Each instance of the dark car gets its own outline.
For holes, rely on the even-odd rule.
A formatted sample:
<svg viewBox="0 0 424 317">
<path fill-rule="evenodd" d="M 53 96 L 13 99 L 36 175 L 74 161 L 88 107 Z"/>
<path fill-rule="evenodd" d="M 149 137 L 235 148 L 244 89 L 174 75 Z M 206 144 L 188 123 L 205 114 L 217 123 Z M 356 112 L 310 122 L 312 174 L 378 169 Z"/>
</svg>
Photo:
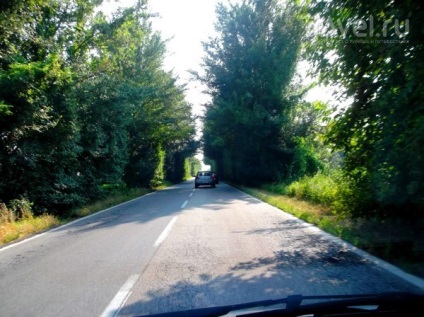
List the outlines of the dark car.
<svg viewBox="0 0 424 317">
<path fill-rule="evenodd" d="M 195 179 L 195 188 L 197 188 L 202 185 L 207 185 L 213 187 L 215 187 L 216 182 L 212 172 L 210 171 L 199 171 L 196 176 Z"/>
</svg>

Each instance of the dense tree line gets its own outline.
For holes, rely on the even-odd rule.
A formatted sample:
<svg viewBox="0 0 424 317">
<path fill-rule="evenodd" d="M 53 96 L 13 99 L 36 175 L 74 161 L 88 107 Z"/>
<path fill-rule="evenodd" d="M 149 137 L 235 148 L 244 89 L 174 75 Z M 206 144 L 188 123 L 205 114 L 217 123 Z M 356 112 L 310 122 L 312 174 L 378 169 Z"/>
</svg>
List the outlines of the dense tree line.
<svg viewBox="0 0 424 317">
<path fill-rule="evenodd" d="M 214 167 L 223 177 L 237 182 L 262 184 L 272 182 L 290 183 L 304 176 L 310 176 L 309 187 L 313 182 L 313 175 L 319 171 L 315 180 L 334 177 L 328 184 L 340 184 L 338 208 L 359 216 L 422 215 L 424 203 L 424 164 L 422 152 L 424 148 L 423 76 L 424 44 L 421 23 L 424 11 L 420 1 L 308 1 L 301 5 L 295 1 L 245 0 L 238 5 L 217 5 L 217 36 L 205 43 L 205 75 L 200 77 L 208 86 L 212 101 L 207 107 L 204 119 L 204 151 Z M 349 100 L 354 100 L 345 108 L 337 107 L 332 114 L 322 103 L 301 102 L 302 83 L 296 82 L 293 76 L 296 65 L 302 52 L 312 62 L 322 84 L 332 84 L 339 87 L 337 99 L 342 104 Z M 309 26 L 315 32 L 308 32 L 305 26 Z"/>
<path fill-rule="evenodd" d="M 354 199 L 356 214 L 379 214 L 418 215 L 422 213 L 424 204 L 424 107 L 424 70 L 422 66 L 424 59 L 424 36 L 421 23 L 424 16 L 424 9 L 421 1 L 326 1 L 316 0 L 311 3 L 310 10 L 314 17 L 324 21 L 324 31 L 315 37 L 310 47 L 312 61 L 314 61 L 322 82 L 342 85 L 343 97 L 349 97 L 353 100 L 347 109 L 341 110 L 330 124 L 326 142 L 333 148 L 340 150 L 344 153 L 343 169 L 351 184 L 358 199 Z"/>
<path fill-rule="evenodd" d="M 300 51 L 302 38 L 304 31 L 304 23 L 301 10 L 293 5 L 280 6 L 276 0 L 257 1 L 251 0 L 238 4 L 227 6 L 219 4 L 216 11 L 217 15 L 216 31 L 218 35 L 204 44 L 206 55 L 204 59 L 205 74 L 199 77 L 208 86 L 212 101 L 207 107 L 204 124 L 204 151 L 206 156 L 211 159 L 215 169 L 225 178 L 233 180 L 254 183 L 280 180 L 297 173 L 294 163 L 295 152 L 299 139 L 305 136 L 306 129 L 300 128 L 306 118 L 304 114 L 314 110 L 310 104 L 301 105 L 306 109 L 305 113 L 298 111 L 300 92 L 291 86 Z M 316 170 L 316 166 L 311 166 L 309 170 Z"/>
<path fill-rule="evenodd" d="M 184 88 L 176 83 L 176 76 L 161 69 L 166 50 L 164 41 L 150 26 L 151 17 L 145 1 L 138 1 L 137 6 L 117 11 L 111 19 L 96 10 L 103 1 L 55 0 L 23 0 L 1 2 L 0 8 L 0 199 L 5 202 L 23 197 L 33 202 L 36 210 L 63 213 L 72 208 L 105 195 L 104 185 L 125 183 L 131 186 L 148 186 L 166 178 L 177 181 L 184 177 L 186 162 L 196 151 L 195 132 L 190 106 L 184 99 Z"/>
<path fill-rule="evenodd" d="M 188 166 L 187 170 L 191 171 L 190 172 L 189 175 L 186 176 L 191 177 L 197 176 L 196 175 L 198 171 L 200 171 L 202 166 L 200 160 L 195 157 L 192 157 L 187 160 Z"/>
</svg>

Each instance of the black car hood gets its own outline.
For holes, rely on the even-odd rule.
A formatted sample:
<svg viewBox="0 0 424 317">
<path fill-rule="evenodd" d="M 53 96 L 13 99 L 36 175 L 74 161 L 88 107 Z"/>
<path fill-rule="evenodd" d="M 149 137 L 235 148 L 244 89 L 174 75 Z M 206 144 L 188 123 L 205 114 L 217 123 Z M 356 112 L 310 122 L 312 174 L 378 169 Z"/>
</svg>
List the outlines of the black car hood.
<svg viewBox="0 0 424 317">
<path fill-rule="evenodd" d="M 356 316 L 424 316 L 424 294 L 404 293 L 395 292 L 390 293 L 347 295 L 312 296 L 292 295 L 285 298 L 273 300 L 267 300 L 241 304 L 216 307 L 212 307 L 148 315 L 139 315 L 136 317 L 206 317 L 229 316 L 330 316 Z"/>
</svg>

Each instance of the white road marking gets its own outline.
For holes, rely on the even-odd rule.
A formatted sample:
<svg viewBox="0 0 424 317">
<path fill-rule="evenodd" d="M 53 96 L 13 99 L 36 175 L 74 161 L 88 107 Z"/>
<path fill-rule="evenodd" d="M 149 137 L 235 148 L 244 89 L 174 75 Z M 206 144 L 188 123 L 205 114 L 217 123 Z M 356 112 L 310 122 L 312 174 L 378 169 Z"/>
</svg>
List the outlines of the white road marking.
<svg viewBox="0 0 424 317">
<path fill-rule="evenodd" d="M 190 193 L 189 197 L 192 197 L 193 195 L 193 193 Z"/>
<path fill-rule="evenodd" d="M 165 240 L 169 233 L 176 221 L 178 217 L 179 216 L 175 216 L 169 223 L 155 242 L 154 245 L 154 247 L 157 247 Z"/>
<path fill-rule="evenodd" d="M 60 226 L 54 228 L 47 231 L 25 239 L 21 241 L 14 243 L 10 245 L 6 246 L 0 248 L 0 252 L 9 249 L 28 242 L 35 239 L 39 238 L 49 233 L 51 233 L 56 231 L 63 230 L 62 229 L 75 224 L 84 220 L 86 220 L 99 215 L 112 209 L 129 203 L 137 200 L 144 197 L 154 194 L 156 192 L 153 192 L 146 194 L 133 199 L 108 208 L 94 213 L 84 217 L 75 220 Z"/>
<path fill-rule="evenodd" d="M 130 295 L 133 287 L 141 275 L 135 274 L 129 277 L 129 278 L 124 284 L 112 300 L 103 312 L 101 316 L 102 317 L 112 317 L 117 316 L 121 308 L 125 303 Z"/>
<path fill-rule="evenodd" d="M 11 245 L 0 247 L 0 252 L 4 251 L 8 249 L 28 242 L 34 239 L 36 239 L 45 235 L 49 233 L 61 230 L 66 227 L 73 225 L 81 221 L 86 220 L 92 217 L 94 217 L 100 214 L 108 211 L 112 209 L 126 204 L 147 196 L 153 195 L 157 192 L 151 192 L 133 199 L 108 208 L 94 213 L 89 215 L 85 217 L 80 218 L 65 224 L 54 228 L 44 232 L 25 239 L 21 241 L 15 242 L 14 241 Z M 167 190 L 173 187 L 176 187 L 180 184 L 176 184 L 163 189 Z"/>
<path fill-rule="evenodd" d="M 182 204 L 181 209 L 185 208 L 188 202 L 188 200 L 187 200 Z"/>
<path fill-rule="evenodd" d="M 373 263 L 379 267 L 386 269 L 389 272 L 415 285 L 424 290 L 424 279 L 417 276 L 412 275 L 389 263 L 362 250 L 341 239 L 314 226 L 288 213 L 283 210 L 262 201 L 234 187 L 230 186 L 233 189 L 252 199 L 264 204 L 268 205 L 268 207 L 272 208 L 278 212 L 284 212 L 294 220 L 303 225 L 306 229 L 315 233 L 319 233 L 324 236 L 325 236 L 334 242 L 342 246 L 343 248 L 355 253 L 361 257 Z"/>
</svg>

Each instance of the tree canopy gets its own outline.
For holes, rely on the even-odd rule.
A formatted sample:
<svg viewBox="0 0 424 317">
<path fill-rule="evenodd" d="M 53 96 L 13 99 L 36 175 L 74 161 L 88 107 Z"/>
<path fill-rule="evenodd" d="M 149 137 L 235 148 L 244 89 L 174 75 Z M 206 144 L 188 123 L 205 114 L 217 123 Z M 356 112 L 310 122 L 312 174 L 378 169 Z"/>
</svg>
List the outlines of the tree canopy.
<svg viewBox="0 0 424 317">
<path fill-rule="evenodd" d="M 203 144 L 204 150 L 214 168 L 225 178 L 243 183 L 291 182 L 304 176 L 311 176 L 318 171 L 342 170 L 342 174 L 333 173 L 344 187 L 341 202 L 354 216 L 421 215 L 424 204 L 424 164 L 422 151 L 424 147 L 423 84 L 423 32 L 420 24 L 424 15 L 422 4 L 418 1 L 370 1 L 313 0 L 300 3 L 296 1 L 264 1 L 246 0 L 241 3 L 217 6 L 216 36 L 205 43 L 204 76 L 199 76 L 206 84 L 213 101 L 205 108 Z M 325 104 L 304 102 L 300 97 L 303 85 L 292 78 L 300 55 L 310 61 L 320 84 L 338 87 L 336 98 L 338 103 L 335 109 L 327 109 Z"/>
<path fill-rule="evenodd" d="M 271 181 L 288 175 L 293 156 L 295 142 L 291 118 L 295 104 L 296 95 L 291 88 L 291 83 L 296 67 L 301 45 L 301 40 L 304 29 L 299 8 L 290 4 L 282 7 L 277 0 L 248 1 L 228 6 L 219 3 L 216 10 L 217 17 L 216 30 L 218 35 L 204 44 L 206 55 L 204 59 L 205 75 L 201 78 L 208 86 L 212 101 L 207 107 L 204 123 L 204 150 L 207 157 L 213 160 L 217 170 L 223 177 L 234 180 Z"/>
<path fill-rule="evenodd" d="M 421 1 L 325 1 L 315 0 L 309 5 L 312 15 L 324 22 L 324 31 L 316 36 L 310 46 L 311 60 L 314 61 L 322 82 L 341 84 L 343 94 L 353 100 L 347 109 L 340 111 L 331 124 L 327 142 L 336 149 L 342 150 L 345 155 L 344 170 L 361 193 L 362 201 L 357 208 L 359 213 L 369 213 L 380 209 L 396 211 L 401 210 L 412 212 L 424 205 L 424 158 L 422 154 L 424 146 L 423 78 L 424 38 L 421 23 L 424 13 Z"/>
<path fill-rule="evenodd" d="M 179 181 L 183 176 L 184 160 L 195 153 L 197 145 L 194 140 L 195 128 L 190 105 L 184 98 L 184 87 L 178 84 L 176 75 L 162 69 L 166 48 L 164 40 L 150 26 L 151 14 L 147 11 L 147 1 L 140 1 L 133 7 L 118 10 L 110 19 L 96 9 L 103 1 L 55 0 L 25 0 L 2 3 L 0 9 L 0 199 L 4 201 L 24 197 L 34 202 L 37 210 L 61 213 L 88 201 L 99 198 L 104 194 L 103 185 L 123 182 L 135 186 L 147 186 L 168 177 Z"/>
</svg>

